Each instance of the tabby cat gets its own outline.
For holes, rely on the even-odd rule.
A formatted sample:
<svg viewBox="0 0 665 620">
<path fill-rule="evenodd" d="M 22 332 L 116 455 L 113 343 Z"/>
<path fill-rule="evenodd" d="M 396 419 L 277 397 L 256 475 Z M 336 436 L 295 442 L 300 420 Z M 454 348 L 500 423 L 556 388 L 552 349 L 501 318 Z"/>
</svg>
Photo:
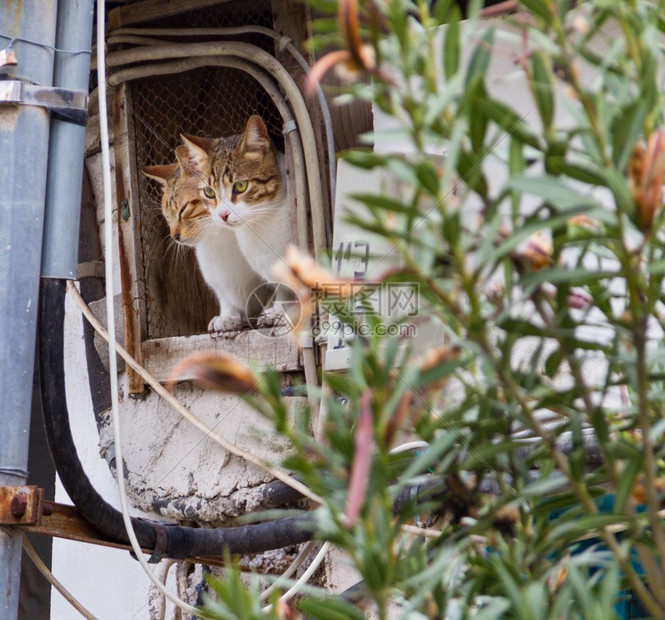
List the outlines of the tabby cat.
<svg viewBox="0 0 665 620">
<path fill-rule="evenodd" d="M 171 237 L 178 243 L 195 248 L 198 264 L 205 281 L 214 291 L 219 301 L 219 314 L 212 319 L 208 326 L 208 331 L 226 331 L 236 329 L 247 322 L 248 318 L 257 317 L 263 309 L 262 302 L 266 302 L 251 293 L 264 282 L 262 277 L 248 264 L 240 250 L 236 236 L 232 230 L 215 225 L 208 204 L 211 189 L 206 181 L 209 174 L 199 172 L 191 165 L 190 148 L 181 146 L 176 149 L 178 163 L 166 165 L 145 167 L 142 171 L 146 176 L 159 182 L 163 186 L 162 212 L 169 226 Z M 198 149 L 209 145 L 211 141 L 201 141 L 191 138 L 199 144 Z"/>
<path fill-rule="evenodd" d="M 243 133 L 212 140 L 185 136 L 184 145 L 188 152 L 190 163 L 208 183 L 201 191 L 201 198 L 211 215 L 213 222 L 221 232 L 234 233 L 239 247 L 246 261 L 266 281 L 272 280 L 272 268 L 276 261 L 280 260 L 288 243 L 293 240 L 294 216 L 292 201 L 288 200 L 284 155 L 278 151 L 269 137 L 265 123 L 257 114 L 249 118 Z"/>
</svg>

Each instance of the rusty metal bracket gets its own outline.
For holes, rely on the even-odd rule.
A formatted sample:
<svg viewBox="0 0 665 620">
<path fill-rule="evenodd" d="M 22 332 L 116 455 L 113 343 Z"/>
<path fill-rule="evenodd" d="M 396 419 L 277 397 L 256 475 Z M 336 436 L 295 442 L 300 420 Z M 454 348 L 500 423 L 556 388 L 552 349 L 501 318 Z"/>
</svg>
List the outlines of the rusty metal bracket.
<svg viewBox="0 0 665 620">
<path fill-rule="evenodd" d="M 62 119 L 85 127 L 87 112 L 88 92 L 81 90 L 75 90 L 29 84 L 16 80 L 0 80 L 0 105 L 28 105 L 45 107 Z"/>
<path fill-rule="evenodd" d="M 111 540 L 100 532 L 83 518 L 75 507 L 44 500 L 44 490 L 34 486 L 0 486 L 0 527 L 7 526 L 21 527 L 24 531 L 124 550 L 132 551 L 131 546 Z M 190 557 L 189 560 L 214 566 L 224 566 L 223 559 L 218 557 Z M 161 556 L 165 543 L 163 530 L 158 536 L 157 553 Z M 143 549 L 146 554 L 152 554 L 155 559 L 155 550 Z"/>
<path fill-rule="evenodd" d="M 0 525 L 11 526 L 24 525 L 36 525 L 41 519 L 43 513 L 44 491 L 36 486 L 0 486 Z"/>
</svg>

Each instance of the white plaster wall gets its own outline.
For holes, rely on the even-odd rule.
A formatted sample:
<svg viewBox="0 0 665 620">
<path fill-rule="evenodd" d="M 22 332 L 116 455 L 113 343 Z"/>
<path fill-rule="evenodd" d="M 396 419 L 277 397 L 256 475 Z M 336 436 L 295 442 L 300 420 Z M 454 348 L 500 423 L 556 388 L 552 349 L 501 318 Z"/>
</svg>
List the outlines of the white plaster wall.
<svg viewBox="0 0 665 620">
<path fill-rule="evenodd" d="M 148 594 L 149 580 L 138 563 L 125 551 L 54 538 L 52 571 L 68 590 L 92 613 L 100 620 L 148 620 Z M 85 469 L 97 490 L 111 504 L 118 506 L 116 485 L 106 463 L 99 455 L 99 438 L 93 412 L 87 380 L 81 314 L 68 296 L 66 307 L 65 346 L 66 390 L 72 430 L 79 456 Z M 82 617 L 56 590 L 52 588 L 51 620 L 73 620 Z M 56 502 L 72 504 L 58 479 L 56 489 Z"/>
</svg>

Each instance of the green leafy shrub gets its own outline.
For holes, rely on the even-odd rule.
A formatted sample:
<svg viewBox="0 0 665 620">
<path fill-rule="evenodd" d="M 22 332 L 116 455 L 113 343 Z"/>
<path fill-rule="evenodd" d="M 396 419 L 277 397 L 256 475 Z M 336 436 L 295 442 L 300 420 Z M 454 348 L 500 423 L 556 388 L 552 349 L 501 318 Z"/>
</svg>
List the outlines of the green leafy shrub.
<svg viewBox="0 0 665 620">
<path fill-rule="evenodd" d="M 266 375 L 253 402 L 294 446 L 285 465 L 325 501 L 315 509 L 318 537 L 345 551 L 363 580 L 353 595 L 305 592 L 297 605 L 304 614 L 319 619 L 365 617 L 353 601 L 360 599 L 382 619 L 393 612 L 403 618 L 628 618 L 627 600 L 634 597 L 650 616 L 665 617 L 665 528 L 661 513 L 664 488 L 665 312 L 662 296 L 665 267 L 662 196 L 665 161 L 662 82 L 663 3 L 643 0 L 570 2 L 559 0 L 521 0 L 519 13 L 490 22 L 480 19 L 479 2 L 472 2 L 465 22 L 455 3 L 400 0 L 343 0 L 338 20 L 319 20 L 316 43 L 346 50 L 321 61 L 313 78 L 339 63 L 359 81 L 347 85 L 344 96 L 370 101 L 387 118 L 410 152 L 409 156 L 360 149 L 344 155 L 353 165 L 398 176 L 409 189 L 405 199 L 367 194 L 356 197 L 365 207 L 353 222 L 391 241 L 403 267 L 382 273 L 383 280 L 417 283 L 428 313 L 439 318 L 446 331 L 447 345 L 404 364 L 398 339 L 373 335 L 353 341 L 349 372 L 326 375 L 324 441 L 312 437 L 310 411 L 293 426 L 287 415 L 277 375 Z M 493 58 L 504 49 L 514 50 L 511 74 L 530 96 L 526 115 L 515 102 L 493 94 Z M 443 485 L 435 500 L 393 508 L 400 491 L 434 479 Z M 443 512 L 437 531 L 418 536 L 403 528 L 434 509 Z M 429 444 L 426 450 L 392 453 L 399 430 Z M 441 167 L 430 153 L 446 153 Z M 342 319 L 357 320 L 351 309 Z"/>
</svg>

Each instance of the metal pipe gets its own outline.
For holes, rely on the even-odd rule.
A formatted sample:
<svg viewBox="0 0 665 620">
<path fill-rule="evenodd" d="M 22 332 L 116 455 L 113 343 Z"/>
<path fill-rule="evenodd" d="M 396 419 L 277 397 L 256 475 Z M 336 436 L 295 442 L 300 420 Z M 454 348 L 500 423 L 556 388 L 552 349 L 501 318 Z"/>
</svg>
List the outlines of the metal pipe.
<svg viewBox="0 0 665 620">
<path fill-rule="evenodd" d="M 317 258 L 324 253 L 329 244 L 329 231 L 326 225 L 326 214 L 323 207 L 323 198 L 316 142 L 310 117 L 302 95 L 293 79 L 283 66 L 270 54 L 255 46 L 239 42 L 216 41 L 208 43 L 175 44 L 164 46 L 147 46 L 109 53 L 106 57 L 107 65 L 114 67 L 139 62 L 175 59 L 184 57 L 205 56 L 233 56 L 242 58 L 258 65 L 274 77 L 283 89 L 291 104 L 297 121 L 306 155 L 307 179 L 309 188 L 315 253 Z"/>
<path fill-rule="evenodd" d="M 25 105 L 0 105 L 0 153 L 3 159 L 0 170 L 0 285 L 0 415 L 2 430 L 0 437 L 0 485 L 23 485 L 27 478 L 28 446 L 38 302 L 41 249 L 48 155 L 49 113 L 45 108 Z M 13 46 L 19 63 L 6 69 L 12 79 L 50 87 L 52 82 L 56 21 L 56 3 L 39 0 L 8 0 L 0 13 L 0 30 L 4 38 L 21 37 Z M 11 620 L 17 618 L 22 534 L 9 528 L 0 528 L 0 618 Z"/>
<path fill-rule="evenodd" d="M 150 76 L 178 73 L 191 70 L 205 66 L 219 66 L 237 69 L 248 73 L 257 81 L 272 99 L 282 118 L 286 128 L 295 120 L 286 100 L 270 76 L 258 66 L 242 59 L 231 56 L 198 57 L 178 59 L 173 61 L 139 65 L 118 71 L 108 78 L 108 84 L 113 87 L 125 82 Z M 297 225 L 298 244 L 305 249 L 308 244 L 308 200 L 304 177 L 305 166 L 302 145 L 298 131 L 288 131 L 285 136 L 289 143 L 291 154 L 294 160 L 296 187 Z"/>
<path fill-rule="evenodd" d="M 154 40 L 145 38 L 145 35 L 168 36 L 234 36 L 248 34 L 257 34 L 269 37 L 276 41 L 279 47 L 287 50 L 301 67 L 305 73 L 309 73 L 310 67 L 308 62 L 289 38 L 271 29 L 255 25 L 246 25 L 237 27 L 187 28 L 183 29 L 167 28 L 122 28 L 111 32 L 107 40 L 108 44 L 127 42 L 137 42 L 136 40 L 129 41 L 123 37 L 127 35 L 140 35 L 134 39 L 139 39 L 138 44 L 144 45 Z M 334 145 L 334 134 L 332 121 L 328 103 L 321 87 L 317 85 L 317 98 L 322 114 L 326 136 L 331 196 L 331 210 L 334 217 L 334 204 L 336 192 L 336 157 Z"/>
<path fill-rule="evenodd" d="M 46 205 L 41 273 L 43 277 L 75 279 L 77 271 L 80 210 L 84 158 L 85 126 L 51 116 L 51 138 L 49 146 L 49 167 L 47 179 Z M 59 0 L 56 45 L 59 49 L 70 50 L 91 49 L 94 8 L 94 0 Z M 90 68 L 90 54 L 57 54 L 55 61 L 53 83 L 58 87 L 87 92 Z"/>
<path fill-rule="evenodd" d="M 172 61 L 141 65 L 121 70 L 109 77 L 108 82 L 111 86 L 143 77 L 181 72 L 204 66 L 221 66 L 239 69 L 252 75 L 273 100 L 287 128 L 294 123 L 294 117 L 285 99 L 270 76 L 257 66 L 240 58 L 228 57 L 203 56 Z M 302 143 L 298 132 L 287 130 L 285 136 L 288 141 L 295 168 L 298 245 L 305 249 L 308 244 L 308 199 L 304 176 L 305 167 Z M 319 407 L 317 395 L 318 379 L 313 347 L 303 348 L 304 369 L 309 401 L 313 411 L 317 411 Z"/>
</svg>

